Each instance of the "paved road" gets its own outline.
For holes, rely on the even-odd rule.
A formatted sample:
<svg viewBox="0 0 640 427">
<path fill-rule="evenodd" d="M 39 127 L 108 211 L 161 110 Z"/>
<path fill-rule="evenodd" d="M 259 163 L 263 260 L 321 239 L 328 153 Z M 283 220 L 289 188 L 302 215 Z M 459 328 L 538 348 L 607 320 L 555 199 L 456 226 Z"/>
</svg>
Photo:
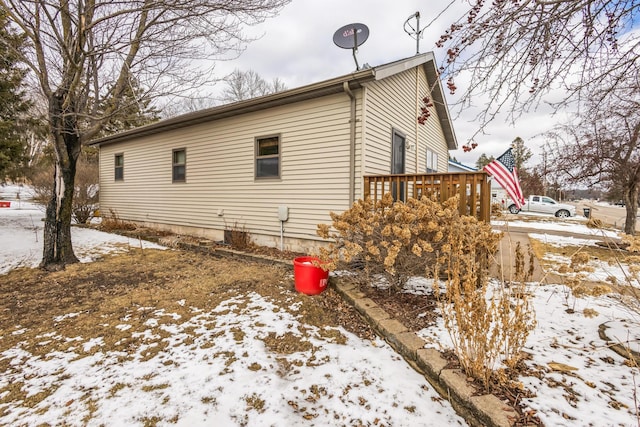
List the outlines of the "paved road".
<svg viewBox="0 0 640 427">
<path fill-rule="evenodd" d="M 592 217 L 602 220 L 606 224 L 614 226 L 614 227 L 623 230 L 626 218 L 626 208 L 612 205 L 605 205 L 588 200 L 584 200 L 579 202 L 568 202 L 576 206 L 576 211 L 577 215 L 583 215 L 583 208 L 590 208 Z M 640 231 L 640 218 L 637 219 L 636 226 L 636 231 Z"/>
</svg>

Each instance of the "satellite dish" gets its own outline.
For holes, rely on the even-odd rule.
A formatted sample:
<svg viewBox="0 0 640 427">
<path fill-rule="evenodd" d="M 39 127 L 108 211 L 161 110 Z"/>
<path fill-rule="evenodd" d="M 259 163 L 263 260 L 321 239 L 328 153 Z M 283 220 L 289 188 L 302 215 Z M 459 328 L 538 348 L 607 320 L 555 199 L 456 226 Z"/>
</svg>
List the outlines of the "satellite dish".
<svg viewBox="0 0 640 427">
<path fill-rule="evenodd" d="M 333 41 L 338 47 L 346 49 L 352 49 L 354 60 L 356 64 L 356 69 L 359 70 L 358 62 L 356 56 L 358 46 L 362 45 L 368 38 L 369 34 L 369 29 L 365 24 L 357 23 L 351 23 L 340 28 L 333 34 Z"/>
<path fill-rule="evenodd" d="M 334 33 L 333 40 L 336 45 L 345 49 L 357 49 L 357 47 L 363 44 L 368 38 L 369 34 L 369 30 L 366 25 L 359 23 L 354 23 L 343 26 Z"/>
</svg>

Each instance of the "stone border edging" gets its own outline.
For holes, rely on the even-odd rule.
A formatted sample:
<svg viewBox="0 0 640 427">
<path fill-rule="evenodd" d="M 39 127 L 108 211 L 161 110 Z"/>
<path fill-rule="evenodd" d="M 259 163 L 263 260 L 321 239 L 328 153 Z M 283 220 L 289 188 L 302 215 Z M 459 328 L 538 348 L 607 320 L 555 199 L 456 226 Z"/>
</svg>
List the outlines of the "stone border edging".
<svg viewBox="0 0 640 427">
<path fill-rule="evenodd" d="M 446 369 L 447 361 L 443 358 L 438 350 L 425 348 L 426 342 L 408 329 L 400 322 L 392 317 L 363 293 L 358 290 L 356 284 L 345 284 L 333 279 L 334 289 L 358 311 L 385 340 L 417 371 L 423 375 L 440 395 L 448 400 L 456 411 L 472 426 L 509 427 L 513 426 L 518 414 L 511 406 L 492 394 L 478 395 L 476 389 L 468 383 L 467 378 L 460 369 Z"/>
</svg>

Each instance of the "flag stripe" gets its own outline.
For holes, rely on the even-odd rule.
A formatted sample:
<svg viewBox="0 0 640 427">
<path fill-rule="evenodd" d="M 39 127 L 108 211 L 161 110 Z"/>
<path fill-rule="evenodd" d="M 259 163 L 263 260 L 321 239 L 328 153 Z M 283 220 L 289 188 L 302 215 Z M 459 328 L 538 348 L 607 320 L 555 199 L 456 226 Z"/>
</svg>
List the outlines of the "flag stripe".
<svg viewBox="0 0 640 427">
<path fill-rule="evenodd" d="M 524 204 L 524 199 L 517 172 L 517 168 L 515 166 L 515 159 L 510 148 L 494 161 L 485 166 L 484 170 L 494 177 L 495 181 L 504 188 L 519 210 Z"/>
</svg>

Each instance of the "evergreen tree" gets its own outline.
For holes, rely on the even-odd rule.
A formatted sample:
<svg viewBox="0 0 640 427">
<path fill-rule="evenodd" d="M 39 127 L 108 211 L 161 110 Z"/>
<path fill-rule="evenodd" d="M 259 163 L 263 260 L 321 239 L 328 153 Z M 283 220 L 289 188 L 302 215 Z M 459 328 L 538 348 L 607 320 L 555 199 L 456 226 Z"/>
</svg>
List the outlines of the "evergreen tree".
<svg viewBox="0 0 640 427">
<path fill-rule="evenodd" d="M 484 153 L 482 153 L 476 162 L 476 166 L 478 170 L 482 170 L 485 166 L 495 160 L 495 156 L 489 156 L 489 157 Z"/>
<path fill-rule="evenodd" d="M 0 183 L 4 181 L 10 175 L 14 175 L 18 165 L 24 157 L 26 144 L 24 133 L 24 115 L 29 109 L 31 104 L 26 98 L 23 88 L 23 81 L 27 72 L 20 68 L 18 59 L 15 53 L 24 43 L 24 38 L 10 29 L 5 11 L 0 8 Z"/>
<path fill-rule="evenodd" d="M 160 119 L 160 110 L 151 105 L 151 98 L 145 91 L 136 78 L 130 76 L 128 85 L 123 94 L 121 101 L 121 107 L 114 111 L 108 121 L 103 128 L 99 135 L 101 137 L 131 129 L 155 122 Z M 104 114 L 104 110 L 99 113 Z"/>
<path fill-rule="evenodd" d="M 525 143 L 523 139 L 517 136 L 512 142 L 513 154 L 515 158 L 516 166 L 519 174 L 526 169 L 524 165 L 532 156 L 531 150 L 525 146 Z"/>
</svg>

